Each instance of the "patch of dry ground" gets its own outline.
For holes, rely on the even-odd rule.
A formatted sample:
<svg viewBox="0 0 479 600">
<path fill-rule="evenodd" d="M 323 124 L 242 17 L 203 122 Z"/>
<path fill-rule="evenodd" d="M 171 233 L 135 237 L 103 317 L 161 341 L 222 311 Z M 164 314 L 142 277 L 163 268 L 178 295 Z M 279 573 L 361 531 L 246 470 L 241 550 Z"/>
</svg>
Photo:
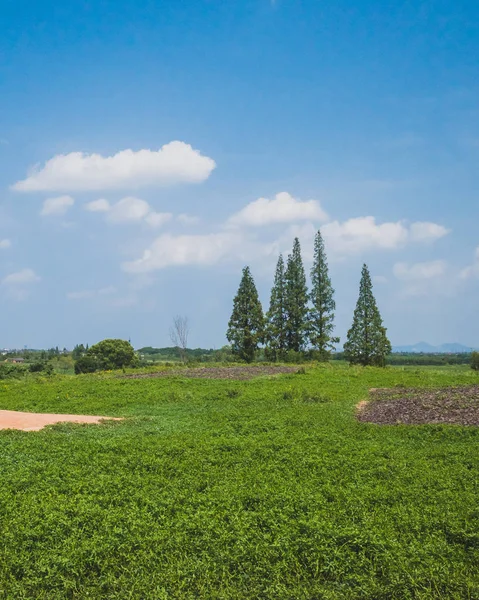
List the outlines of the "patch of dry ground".
<svg viewBox="0 0 479 600">
<path fill-rule="evenodd" d="M 453 424 L 475 426 L 479 425 L 479 385 L 445 388 L 437 389 L 393 388 L 385 389 L 370 389 L 370 401 L 361 401 L 356 407 L 358 421 L 380 424 Z"/>
<path fill-rule="evenodd" d="M 298 367 L 278 366 L 239 366 L 234 367 L 210 367 L 190 368 L 167 370 L 149 373 L 136 373 L 122 376 L 122 378 L 137 379 L 179 376 L 189 378 L 222 379 L 243 380 L 254 379 L 254 377 L 272 375 L 293 373 L 297 372 Z"/>
<path fill-rule="evenodd" d="M 15 429 L 25 431 L 38 431 L 46 426 L 62 422 L 85 423 L 99 423 L 105 420 L 123 420 L 118 418 L 99 416 L 76 415 L 60 414 L 54 414 L 34 413 L 5 410 L 0 410 L 0 429 Z"/>
</svg>

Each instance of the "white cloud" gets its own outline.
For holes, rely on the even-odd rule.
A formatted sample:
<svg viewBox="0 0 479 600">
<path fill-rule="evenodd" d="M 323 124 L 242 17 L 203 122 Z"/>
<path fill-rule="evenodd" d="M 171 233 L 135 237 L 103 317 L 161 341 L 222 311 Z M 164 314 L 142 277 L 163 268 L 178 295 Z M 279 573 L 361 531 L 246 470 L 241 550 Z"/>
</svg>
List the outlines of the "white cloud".
<svg viewBox="0 0 479 600">
<path fill-rule="evenodd" d="M 439 286 L 441 286 L 447 270 L 447 263 L 443 260 L 437 260 L 433 261 L 417 263 L 411 265 L 401 262 L 396 263 L 393 268 L 393 274 L 399 280 L 405 283 L 405 287 L 404 291 L 406 295 L 417 295 L 436 294 L 440 291 Z"/>
<path fill-rule="evenodd" d="M 10 240 L 8 239 L 4 239 L 0 240 L 0 249 L 6 249 L 10 248 L 12 244 Z"/>
<path fill-rule="evenodd" d="M 335 221 L 325 224 L 321 229 L 328 251 L 337 256 L 343 256 L 355 254 L 374 249 L 393 250 L 404 246 L 409 243 L 421 243 L 434 241 L 447 234 L 448 230 L 441 226 L 434 223 L 415 222 L 408 226 L 406 222 L 402 221 L 395 222 L 377 223 L 375 218 L 371 216 L 350 219 L 344 222 Z"/>
<path fill-rule="evenodd" d="M 145 217 L 145 222 L 149 225 L 154 228 L 160 227 L 171 220 L 173 216 L 171 213 L 160 213 L 152 211 Z"/>
<path fill-rule="evenodd" d="M 157 238 L 150 247 L 146 250 L 141 258 L 123 265 L 124 270 L 135 273 L 143 273 L 171 266 L 198 265 L 211 265 L 220 261 L 238 242 L 238 236 L 224 233 L 217 234 L 173 236 L 169 234 L 165 234 Z"/>
<path fill-rule="evenodd" d="M 106 214 L 106 219 L 111 223 L 117 224 L 132 223 L 139 223 L 143 222 L 151 227 L 156 228 L 160 227 L 172 219 L 173 215 L 170 213 L 160 213 L 152 210 L 150 205 L 144 200 L 133 196 L 129 196 L 120 200 L 114 204 L 110 204 L 106 199 L 101 199 L 88 203 L 85 208 L 91 212 L 102 212 Z"/>
<path fill-rule="evenodd" d="M 242 262 L 254 262 L 257 268 L 270 262 L 280 251 L 289 252 L 294 237 L 300 237 L 303 257 L 307 263 L 312 259 L 314 237 L 318 229 L 318 223 L 311 220 L 313 216 L 320 220 L 328 218 L 319 203 L 313 200 L 302 202 L 285 193 L 280 193 L 272 200 L 262 198 L 249 204 L 225 222 L 228 229 L 204 234 L 182 235 L 166 233 L 156 238 L 139 258 L 122 263 L 123 270 L 133 273 L 146 273 L 171 266 L 194 265 L 212 265 L 227 261 Z M 414 223 L 410 225 L 405 221 L 378 223 L 373 216 L 351 218 L 345 222 L 334 221 L 320 225 L 328 251 L 335 260 L 373 250 L 393 250 L 401 248 L 410 243 L 429 241 L 448 233 L 445 229 L 433 223 Z M 172 219 L 171 213 L 154 213 L 145 201 L 129 197 L 110 207 L 109 214 L 116 211 L 118 215 L 114 220 L 118 221 L 134 220 L 160 226 Z M 290 223 L 278 237 L 271 237 L 275 233 L 270 230 L 267 237 L 257 226 L 271 223 Z M 183 214 L 176 218 L 177 222 L 190 223 L 190 216 Z M 378 276 L 376 282 L 385 283 L 387 278 Z M 240 225 L 251 225 L 252 228 L 236 228 Z"/>
<path fill-rule="evenodd" d="M 99 154 L 89 154 L 78 152 L 54 156 L 43 165 L 34 167 L 25 179 L 12 185 L 13 190 L 25 192 L 46 191 L 54 191 L 126 189 L 136 189 L 143 186 L 164 185 L 179 183 L 198 183 L 207 179 L 216 166 L 215 161 L 196 150 L 190 145 L 180 141 L 173 141 L 156 150 L 143 149 L 138 151 L 127 149 L 107 158 Z"/>
<path fill-rule="evenodd" d="M 107 216 L 108 220 L 113 223 L 138 222 L 144 219 L 151 211 L 149 204 L 145 200 L 130 196 L 122 199 L 118 202 L 110 207 Z"/>
<path fill-rule="evenodd" d="M 90 299 L 97 297 L 108 296 L 116 293 L 117 292 L 116 288 L 112 286 L 108 286 L 97 290 L 87 290 L 72 292 L 67 293 L 67 298 L 71 300 L 75 300 Z"/>
<path fill-rule="evenodd" d="M 178 214 L 177 220 L 182 224 L 186 226 L 190 225 L 194 225 L 198 223 L 199 223 L 200 219 L 198 216 L 191 215 L 185 214 L 187 213 L 183 213 L 179 215 Z"/>
<path fill-rule="evenodd" d="M 5 277 L 2 282 L 5 285 L 11 286 L 26 285 L 38 282 L 42 279 L 31 269 L 27 268 L 10 274 Z"/>
<path fill-rule="evenodd" d="M 237 213 L 228 219 L 227 225 L 232 227 L 243 226 L 247 226 L 256 227 L 280 223 L 291 223 L 310 220 L 323 222 L 327 220 L 327 215 L 318 201 L 314 200 L 302 201 L 296 199 L 286 192 L 277 193 L 274 199 L 261 198 L 250 203 Z"/>
<path fill-rule="evenodd" d="M 396 278 L 406 281 L 415 281 L 435 278 L 444 275 L 446 268 L 446 262 L 442 260 L 436 260 L 434 261 L 424 262 L 408 265 L 407 263 L 401 262 L 396 263 L 393 268 L 393 272 Z"/>
<path fill-rule="evenodd" d="M 209 266 L 229 260 L 233 260 L 237 262 L 243 262 L 260 259 L 262 257 L 275 255 L 279 252 L 277 243 L 265 243 L 239 233 L 225 233 L 221 232 L 201 235 L 182 235 L 176 236 L 169 234 L 160 235 L 144 252 L 142 257 L 136 260 L 124 263 L 122 266 L 125 271 L 132 273 L 144 273 L 172 266 L 184 266 L 188 265 L 203 266 Z"/>
<path fill-rule="evenodd" d="M 443 226 L 432 222 L 416 222 L 411 224 L 410 229 L 410 236 L 412 241 L 417 242 L 425 242 L 434 241 L 447 235 L 450 231 Z"/>
<path fill-rule="evenodd" d="M 44 201 L 42 209 L 40 213 L 41 216 L 60 215 L 64 215 L 75 203 L 74 199 L 68 195 L 61 196 L 47 199 Z"/>
<path fill-rule="evenodd" d="M 377 248 L 384 249 L 394 249 L 406 243 L 408 238 L 408 230 L 402 222 L 389 222 L 381 224 L 377 224 L 373 216 L 353 218 L 341 223 L 336 220 L 323 226 L 321 230 L 329 251 L 337 255 L 343 255 L 356 254 L 366 250 Z"/>
<path fill-rule="evenodd" d="M 475 251 L 473 263 L 469 266 L 463 269 L 460 273 L 460 279 L 467 279 L 475 277 L 479 277 L 479 245 Z"/>
<path fill-rule="evenodd" d="M 102 198 L 97 200 L 93 201 L 90 202 L 85 205 L 85 209 L 91 212 L 108 212 L 110 208 L 110 203 L 105 199 Z"/>
</svg>

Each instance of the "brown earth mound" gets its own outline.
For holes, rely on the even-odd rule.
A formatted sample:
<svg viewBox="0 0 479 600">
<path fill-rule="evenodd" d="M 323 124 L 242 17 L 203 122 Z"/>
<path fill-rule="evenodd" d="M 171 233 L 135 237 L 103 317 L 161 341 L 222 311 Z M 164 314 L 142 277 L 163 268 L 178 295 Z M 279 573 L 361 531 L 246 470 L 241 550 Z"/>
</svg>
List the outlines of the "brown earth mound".
<svg viewBox="0 0 479 600">
<path fill-rule="evenodd" d="M 85 423 L 99 423 L 105 420 L 123 420 L 118 418 L 99 416 L 69 415 L 65 414 L 55 414 L 33 413 L 4 410 L 0 410 L 0 429 L 15 429 L 25 431 L 38 431 L 46 426 L 62 422 Z"/>
<path fill-rule="evenodd" d="M 144 373 L 132 374 L 121 376 L 123 378 L 136 379 L 155 378 L 177 376 L 188 378 L 223 379 L 242 380 L 248 380 L 260 376 L 284 374 L 297 372 L 298 367 L 276 366 L 241 366 L 239 367 L 217 367 L 191 368 L 167 370 L 150 373 Z"/>
<path fill-rule="evenodd" d="M 370 401 L 362 401 L 357 406 L 357 417 L 359 421 L 380 424 L 438 424 L 479 425 L 479 386 L 475 386 L 443 388 L 439 389 L 392 388 L 388 389 L 370 389 Z"/>
</svg>

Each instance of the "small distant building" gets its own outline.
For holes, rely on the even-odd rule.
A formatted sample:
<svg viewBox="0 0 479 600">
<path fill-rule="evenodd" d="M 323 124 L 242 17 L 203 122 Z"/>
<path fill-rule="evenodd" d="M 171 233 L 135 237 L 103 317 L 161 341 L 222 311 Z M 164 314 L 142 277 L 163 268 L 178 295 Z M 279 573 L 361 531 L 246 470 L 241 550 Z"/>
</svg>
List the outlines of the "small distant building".
<svg viewBox="0 0 479 600">
<path fill-rule="evenodd" d="M 8 362 L 16 364 L 21 364 L 25 362 L 25 359 L 21 357 L 15 357 L 13 358 L 8 359 L 4 362 Z"/>
</svg>

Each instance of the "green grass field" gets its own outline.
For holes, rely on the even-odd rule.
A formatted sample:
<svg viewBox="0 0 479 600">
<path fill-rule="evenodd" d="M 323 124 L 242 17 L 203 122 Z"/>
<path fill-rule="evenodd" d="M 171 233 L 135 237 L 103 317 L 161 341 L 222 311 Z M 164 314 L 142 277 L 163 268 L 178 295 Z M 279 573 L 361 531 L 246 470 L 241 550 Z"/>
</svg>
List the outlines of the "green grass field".
<svg viewBox="0 0 479 600">
<path fill-rule="evenodd" d="M 438 387 L 479 382 L 479 375 L 465 368 L 429 369 L 406 368 L 364 369 L 325 365 L 296 374 L 243 382 L 173 378 L 125 380 L 112 375 L 44 378 L 0 382 L 0 408 L 42 412 L 60 412 L 125 416 L 127 420 L 98 426 L 57 425 L 35 433 L 0 431 L 0 597 L 16 599 L 114 598 L 119 599 L 340 599 L 479 598 L 479 430 L 454 426 L 379 426 L 355 422 L 354 408 L 371 387 L 410 386 Z"/>
</svg>

